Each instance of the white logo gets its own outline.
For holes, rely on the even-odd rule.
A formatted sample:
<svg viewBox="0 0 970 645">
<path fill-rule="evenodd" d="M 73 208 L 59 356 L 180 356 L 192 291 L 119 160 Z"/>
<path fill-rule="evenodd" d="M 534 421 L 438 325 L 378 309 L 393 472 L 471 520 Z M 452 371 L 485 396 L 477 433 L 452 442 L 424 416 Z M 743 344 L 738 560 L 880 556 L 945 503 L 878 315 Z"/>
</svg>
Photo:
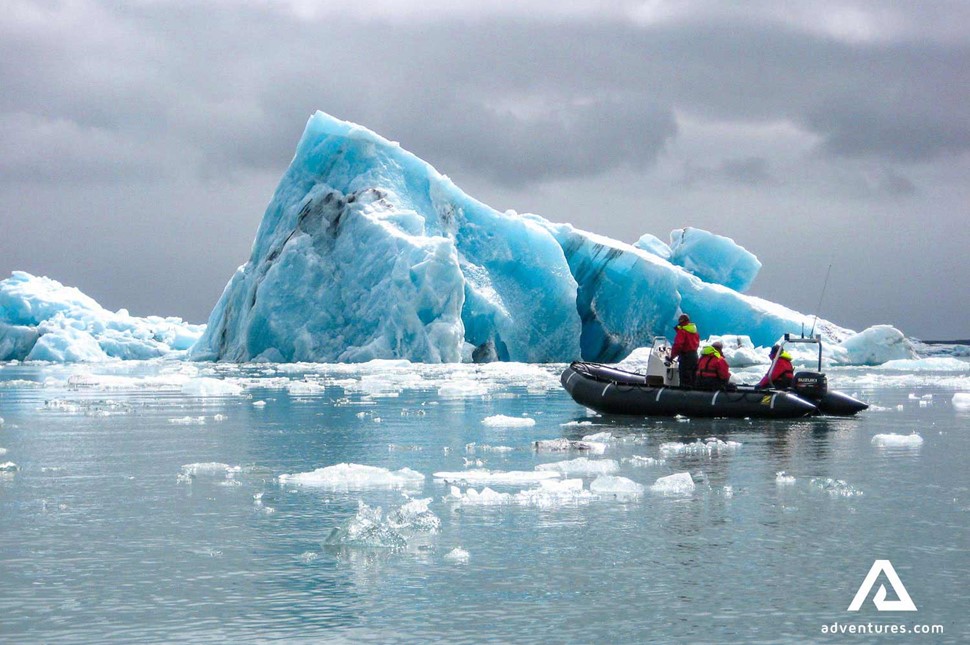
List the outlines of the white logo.
<svg viewBox="0 0 970 645">
<path fill-rule="evenodd" d="M 870 570 L 851 603 L 847 611 L 858 611 L 874 585 L 880 573 L 884 573 L 894 590 L 898 600 L 886 600 L 887 592 L 885 586 L 881 585 L 875 595 L 873 601 L 878 611 L 917 611 L 916 607 L 889 560 L 876 560 Z"/>
</svg>

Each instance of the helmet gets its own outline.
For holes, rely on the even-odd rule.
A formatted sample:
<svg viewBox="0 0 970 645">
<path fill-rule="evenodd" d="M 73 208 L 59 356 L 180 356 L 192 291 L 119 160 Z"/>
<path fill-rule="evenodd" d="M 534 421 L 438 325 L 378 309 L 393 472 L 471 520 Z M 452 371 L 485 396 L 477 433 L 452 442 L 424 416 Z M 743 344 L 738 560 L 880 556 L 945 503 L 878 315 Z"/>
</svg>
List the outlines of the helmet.
<svg viewBox="0 0 970 645">
<path fill-rule="evenodd" d="M 720 341 L 714 341 L 716 342 L 712 343 L 712 347 L 713 347 L 719 351 L 723 350 L 723 343 Z"/>
<path fill-rule="evenodd" d="M 690 317 L 686 314 L 681 314 L 678 319 L 679 324 L 685 324 L 690 322 Z"/>
</svg>

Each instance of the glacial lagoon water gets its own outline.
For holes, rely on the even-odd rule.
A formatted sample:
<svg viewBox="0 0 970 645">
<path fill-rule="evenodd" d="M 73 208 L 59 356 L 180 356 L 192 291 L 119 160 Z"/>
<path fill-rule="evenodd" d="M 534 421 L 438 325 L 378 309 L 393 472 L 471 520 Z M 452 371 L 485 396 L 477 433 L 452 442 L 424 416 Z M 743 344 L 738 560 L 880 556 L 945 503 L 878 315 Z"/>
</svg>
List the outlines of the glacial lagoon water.
<svg viewBox="0 0 970 645">
<path fill-rule="evenodd" d="M 870 401 L 874 408 L 853 419 L 822 418 L 794 421 L 609 419 L 592 415 L 560 390 L 556 365 L 419 366 L 399 363 L 275 366 L 152 362 L 86 366 L 6 365 L 0 373 L 0 642 L 245 642 L 249 641 L 506 643 L 665 642 L 968 642 L 970 600 L 970 414 L 952 403 L 955 392 L 970 392 L 970 369 L 938 372 L 843 367 L 829 371 L 832 386 Z M 644 485 L 641 495 L 590 494 L 595 475 L 580 474 L 582 493 L 521 495 L 537 483 L 493 484 L 496 504 L 471 503 L 467 490 L 433 478 L 444 470 L 534 471 L 538 465 L 581 458 L 616 461 L 616 475 Z M 890 560 L 919 611 L 879 613 L 872 603 L 877 584 L 859 613 L 845 611 L 876 559 Z M 312 487 L 279 477 L 344 463 L 416 471 L 425 479 L 396 488 L 380 480 Z M 924 636 L 827 636 L 821 628 L 830 624 L 942 625 L 944 633 Z M 535 440 L 580 440 L 591 435 L 604 452 L 535 450 Z M 421 527 L 387 517 L 410 499 L 429 499 Z M 658 478 L 687 472 L 695 483 L 693 492 L 650 490 Z M 376 532 L 345 540 L 378 506 L 383 510 Z M 535 420 L 511 426 L 483 421 L 500 415 Z"/>
</svg>

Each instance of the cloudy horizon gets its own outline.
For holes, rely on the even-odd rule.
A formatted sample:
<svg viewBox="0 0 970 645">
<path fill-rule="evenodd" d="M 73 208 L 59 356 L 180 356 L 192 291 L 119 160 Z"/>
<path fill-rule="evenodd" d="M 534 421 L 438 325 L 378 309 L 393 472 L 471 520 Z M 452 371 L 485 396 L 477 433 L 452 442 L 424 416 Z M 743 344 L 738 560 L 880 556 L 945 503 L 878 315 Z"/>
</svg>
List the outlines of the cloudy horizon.
<svg viewBox="0 0 970 645">
<path fill-rule="evenodd" d="M 843 1 L 797 2 L 616 2 L 535 0 L 492 9 L 473 2 L 434 0 L 417 7 L 389 0 L 345 2 L 13 1 L 0 19 L 0 198 L 3 204 L 0 274 L 20 269 L 76 286 L 108 308 L 204 321 L 236 267 L 246 261 L 262 213 L 288 164 L 308 116 L 318 109 L 372 129 L 431 163 L 470 195 L 499 210 L 527 211 L 631 243 L 647 232 L 666 240 L 669 230 L 691 225 L 728 236 L 755 253 L 765 265 L 749 293 L 858 329 L 885 322 L 921 338 L 970 338 L 967 293 L 970 256 L 966 251 L 970 191 L 970 5 L 956 2 L 897 4 Z M 828 266 L 832 276 L 818 307 Z"/>
</svg>

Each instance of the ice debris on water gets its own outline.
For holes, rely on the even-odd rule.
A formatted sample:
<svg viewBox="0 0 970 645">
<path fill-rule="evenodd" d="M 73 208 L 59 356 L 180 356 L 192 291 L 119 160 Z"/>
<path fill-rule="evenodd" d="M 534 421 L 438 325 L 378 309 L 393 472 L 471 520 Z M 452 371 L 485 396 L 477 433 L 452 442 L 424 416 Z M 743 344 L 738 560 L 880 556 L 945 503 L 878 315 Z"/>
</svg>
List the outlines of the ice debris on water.
<svg viewBox="0 0 970 645">
<path fill-rule="evenodd" d="M 6 448 L 0 447 L 0 456 L 4 456 L 6 455 L 8 451 Z"/>
<path fill-rule="evenodd" d="M 916 448 L 922 446 L 924 440 L 918 433 L 914 432 L 908 435 L 897 434 L 895 433 L 879 434 L 872 436 L 871 444 L 878 447 L 895 448 Z"/>
<path fill-rule="evenodd" d="M 262 400 L 257 400 L 252 402 L 252 406 L 257 408 L 261 408 L 266 406 L 266 401 Z"/>
<path fill-rule="evenodd" d="M 966 392 L 959 392 L 954 394 L 951 401 L 953 408 L 959 411 L 970 411 L 970 393 Z"/>
<path fill-rule="evenodd" d="M 474 441 L 465 445 L 465 452 L 468 454 L 474 454 L 478 451 L 489 453 L 506 453 L 511 452 L 515 449 L 510 446 L 498 445 L 500 446 L 494 446 L 486 444 L 476 444 Z"/>
<path fill-rule="evenodd" d="M 578 451 L 587 452 L 591 454 L 604 454 L 608 445 L 601 442 L 568 440 L 564 438 L 557 439 L 536 441 L 533 445 L 536 450 L 542 452 L 557 452 Z"/>
<path fill-rule="evenodd" d="M 610 459 L 590 459 L 586 457 L 580 457 L 575 459 L 550 463 L 540 464 L 534 468 L 538 471 L 551 471 L 561 473 L 566 476 L 573 475 L 587 475 L 610 474 L 617 472 L 619 468 L 617 461 Z"/>
<path fill-rule="evenodd" d="M 242 386 L 226 380 L 207 377 L 194 378 L 181 385 L 181 392 L 188 396 L 199 397 L 204 398 L 215 397 L 238 396 L 242 394 L 243 390 Z"/>
<path fill-rule="evenodd" d="M 776 483 L 780 485 L 788 485 L 796 483 L 796 478 L 794 476 L 788 475 L 786 471 L 778 471 L 776 474 Z"/>
<path fill-rule="evenodd" d="M 455 563 L 462 564 L 469 562 L 470 556 L 469 552 L 460 547 L 456 547 L 444 556 L 444 559 Z"/>
<path fill-rule="evenodd" d="M 219 462 L 201 462 L 183 465 L 180 472 L 177 477 L 177 483 L 192 483 L 193 480 L 201 478 L 214 480 L 221 479 L 225 482 L 231 482 L 230 486 L 239 483 L 234 480 L 236 474 L 240 473 L 243 469 L 239 466 L 233 466 Z"/>
<path fill-rule="evenodd" d="M 643 494 L 645 489 L 643 485 L 621 476 L 605 475 L 601 475 L 594 480 L 590 485 L 590 492 L 597 495 L 613 495 L 619 498 L 630 498 L 639 496 Z"/>
<path fill-rule="evenodd" d="M 0 472 L 14 472 L 18 470 L 17 464 L 11 461 L 0 463 Z"/>
<path fill-rule="evenodd" d="M 623 458 L 621 462 L 638 467 L 647 467 L 659 465 L 666 463 L 664 459 L 660 459 L 638 455 L 634 455 L 627 458 Z"/>
<path fill-rule="evenodd" d="M 169 424 L 182 425 L 204 425 L 206 422 L 206 416 L 201 416 L 197 417 L 185 416 L 186 417 L 172 418 L 168 419 Z"/>
<path fill-rule="evenodd" d="M 827 492 L 834 497 L 851 497 L 862 496 L 863 492 L 853 487 L 843 480 L 839 480 L 831 478 L 813 478 L 810 482 L 812 486 L 821 491 Z"/>
<path fill-rule="evenodd" d="M 695 483 L 689 472 L 683 472 L 659 478 L 650 488 L 652 492 L 668 496 L 685 496 L 692 495 L 695 489 Z"/>
<path fill-rule="evenodd" d="M 724 441 L 717 438 L 708 438 L 703 441 L 699 440 L 693 443 L 667 442 L 660 444 L 659 451 L 661 456 L 667 458 L 674 456 L 705 456 L 709 457 L 722 454 L 732 454 L 741 448 L 742 443 L 733 441 Z"/>
<path fill-rule="evenodd" d="M 498 492 L 486 486 L 480 492 L 471 487 L 463 493 L 459 486 L 451 486 L 448 494 L 442 501 L 472 506 L 488 506 L 512 504 L 545 508 L 570 504 L 585 503 L 594 500 L 596 495 L 584 488 L 582 479 L 555 479 L 540 481 L 538 486 L 514 493 L 506 493 Z"/>
<path fill-rule="evenodd" d="M 425 499 L 409 499 L 404 505 L 390 512 L 384 517 L 381 507 L 370 507 L 362 501 L 358 501 L 358 513 L 345 526 L 334 528 L 324 542 L 329 546 L 355 547 L 359 548 L 404 549 L 407 545 L 410 538 L 416 535 L 437 533 L 440 528 L 440 520 L 428 507 L 432 498 Z"/>
<path fill-rule="evenodd" d="M 309 472 L 279 475 L 278 481 L 282 485 L 292 485 L 344 490 L 378 488 L 394 489 L 416 487 L 422 486 L 426 476 L 409 468 L 405 468 L 395 471 L 380 467 L 348 463 L 319 468 Z"/>
<path fill-rule="evenodd" d="M 490 485 L 519 485 L 536 483 L 544 480 L 561 478 L 559 473 L 546 471 L 492 471 L 484 469 L 475 469 L 463 471 L 440 471 L 433 474 L 434 479 L 452 483 L 458 482 L 467 484 Z"/>
<path fill-rule="evenodd" d="M 535 419 L 527 417 L 515 417 L 503 415 L 496 415 L 487 417 L 482 420 L 482 425 L 495 428 L 522 428 L 535 426 Z"/>
</svg>

